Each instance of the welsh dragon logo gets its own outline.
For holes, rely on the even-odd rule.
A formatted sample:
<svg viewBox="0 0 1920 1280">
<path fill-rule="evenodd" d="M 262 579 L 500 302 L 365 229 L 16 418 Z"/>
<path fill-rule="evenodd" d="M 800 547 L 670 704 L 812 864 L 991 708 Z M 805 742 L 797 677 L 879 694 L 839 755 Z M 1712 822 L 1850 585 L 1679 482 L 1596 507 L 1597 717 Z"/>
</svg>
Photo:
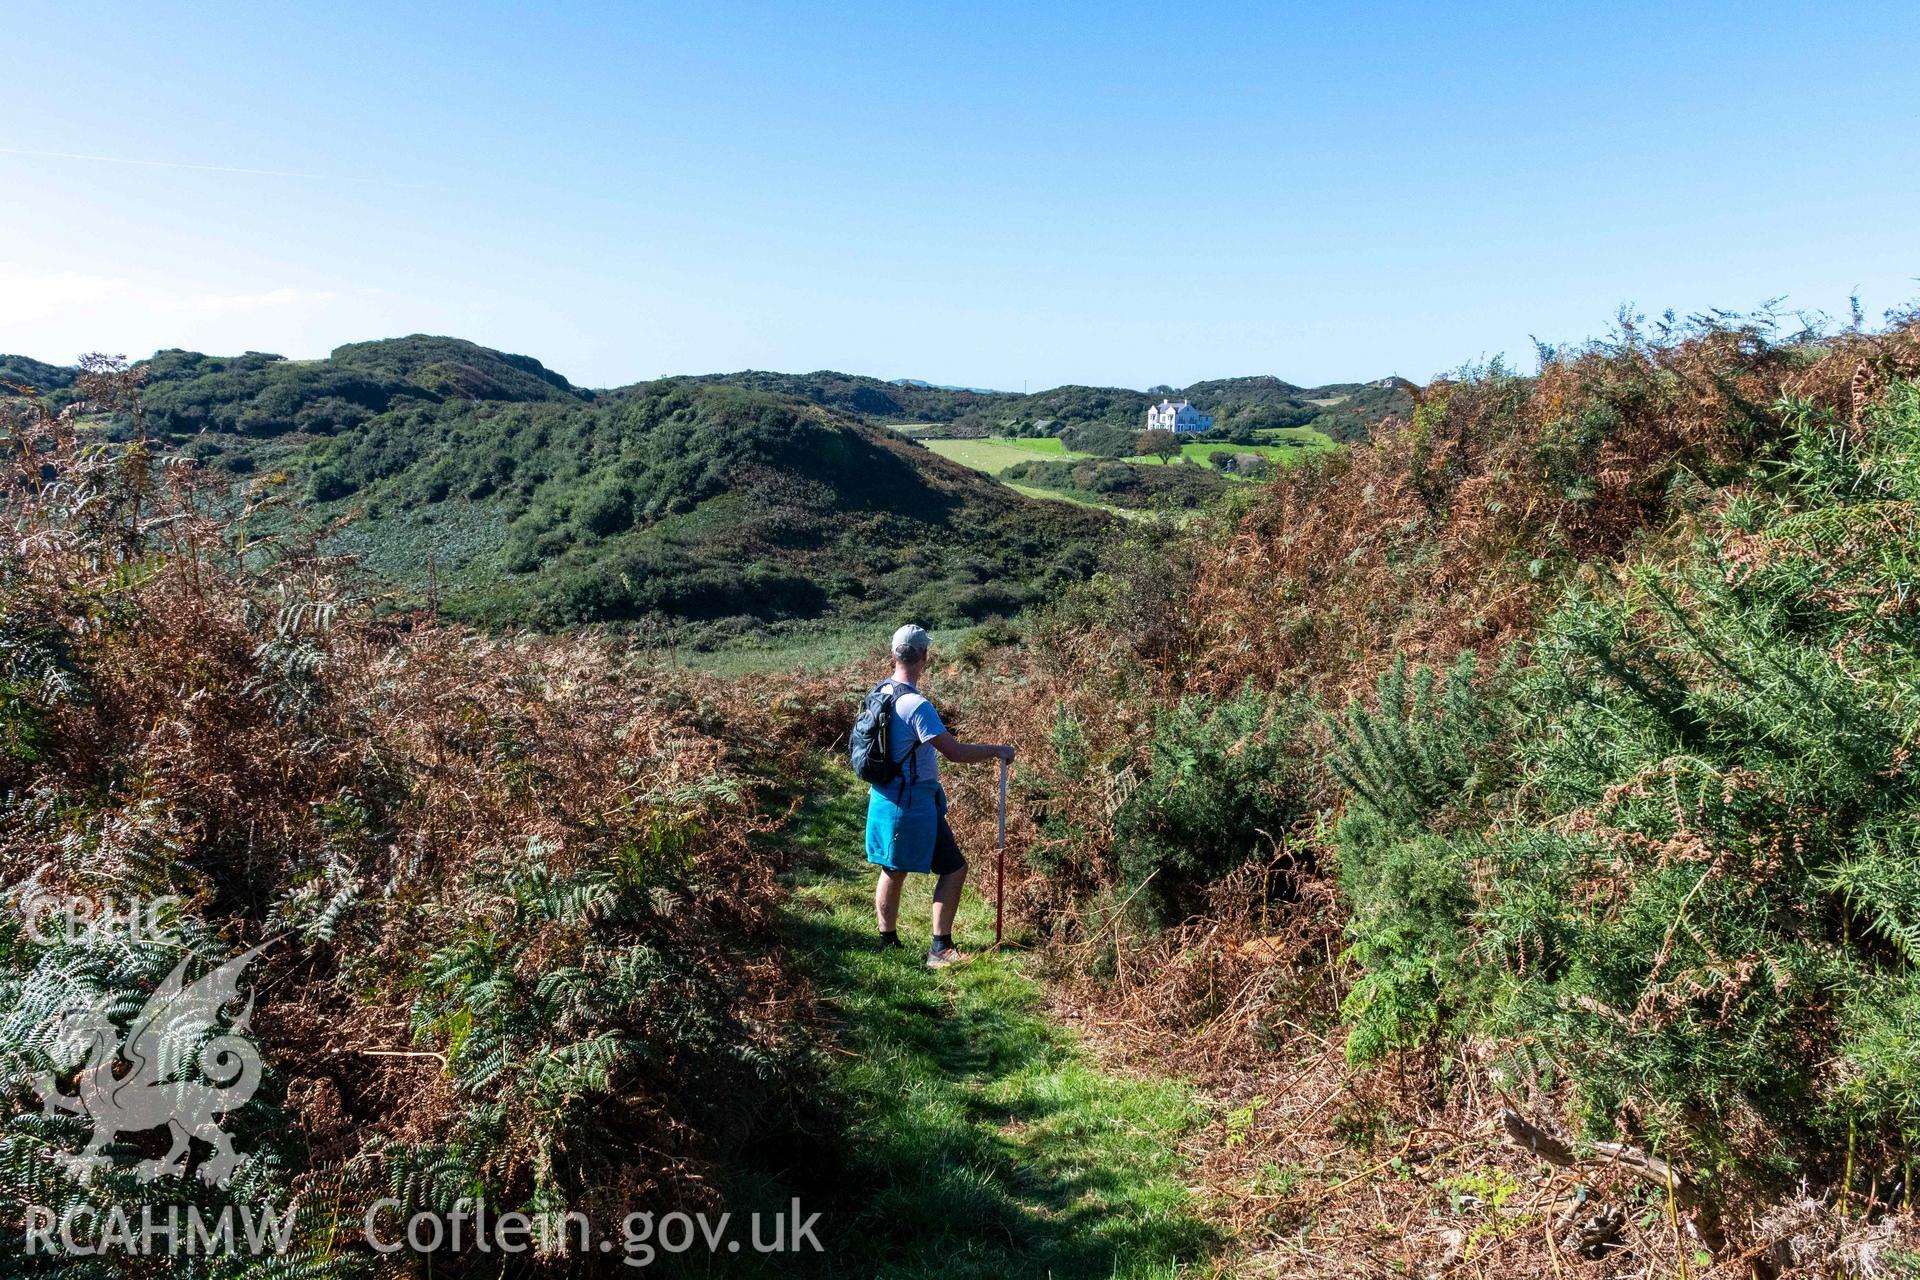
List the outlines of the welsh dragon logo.
<svg viewBox="0 0 1920 1280">
<path fill-rule="evenodd" d="M 92 1118 L 94 1130 L 82 1151 L 59 1159 L 78 1178 L 113 1162 L 103 1149 L 119 1135 L 168 1128 L 172 1146 L 164 1156 L 139 1162 L 134 1173 L 143 1184 L 164 1176 L 185 1177 L 192 1138 L 212 1146 L 214 1154 L 197 1171 L 208 1184 L 224 1185 L 244 1159 L 215 1119 L 247 1103 L 259 1085 L 262 1064 L 258 1049 L 245 1037 L 253 999 L 221 1030 L 220 1012 L 239 999 L 239 976 L 261 951 L 260 947 L 233 958 L 190 985 L 184 982 L 185 958 L 146 1002 L 122 1039 L 107 1011 L 109 996 L 73 1004 L 56 1016 L 54 1054 L 57 1066 L 79 1065 L 73 1094 L 62 1092 L 53 1074 L 45 1073 L 34 1083 L 47 1115 L 78 1114 Z"/>
</svg>

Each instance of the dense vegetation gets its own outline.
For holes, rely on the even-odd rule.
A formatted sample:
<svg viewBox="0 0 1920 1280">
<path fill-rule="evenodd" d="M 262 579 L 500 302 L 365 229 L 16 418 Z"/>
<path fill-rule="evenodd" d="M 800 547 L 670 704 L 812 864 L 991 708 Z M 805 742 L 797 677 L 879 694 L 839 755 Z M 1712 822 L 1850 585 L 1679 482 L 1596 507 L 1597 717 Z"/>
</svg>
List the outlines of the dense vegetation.
<svg viewBox="0 0 1920 1280">
<path fill-rule="evenodd" d="M 363 512 L 336 540 L 384 573 L 403 577 L 425 548 L 435 554 L 444 608 L 456 615 L 490 622 L 531 621 L 546 626 L 665 617 L 713 624 L 832 616 L 840 622 L 902 612 L 942 625 L 1013 613 L 1086 574 L 1101 521 L 1094 513 L 1030 501 L 891 433 L 807 406 L 736 388 L 672 381 L 642 387 L 605 406 L 463 403 L 397 409 L 310 451 L 310 496 L 323 509 Z"/>
<path fill-rule="evenodd" d="M 141 364 L 146 376 L 145 405 L 154 430 L 174 437 L 204 431 L 248 437 L 276 436 L 292 432 L 329 435 L 350 430 L 391 409 L 456 401 L 580 401 L 591 398 L 531 358 L 497 352 L 463 340 L 419 336 L 338 347 L 325 361 L 292 361 L 262 352 L 222 358 L 176 350 L 163 351 Z"/>
<path fill-rule="evenodd" d="M 1353 709 L 1339 759 L 1354 800 L 1336 838 L 1342 876 L 1358 909 L 1354 944 L 1369 974 L 1350 1002 L 1358 1024 L 1350 1052 L 1365 1058 L 1453 1023 L 1515 1033 L 1573 1074 L 1589 1124 L 1610 1133 L 1630 1114 L 1634 1129 L 1666 1149 L 1694 1149 L 1709 1168 L 1748 1159 L 1833 1179 L 1843 1151 L 1861 1168 L 1895 1176 L 1920 1143 L 1920 1039 L 1920 870 L 1911 836 L 1920 820 L 1920 790 L 1906 760 L 1920 684 L 1920 633 L 1905 600 L 1920 580 L 1920 389 L 1899 382 L 1856 428 L 1800 398 L 1780 406 L 1788 443 L 1776 469 L 1724 495 L 1679 556 L 1632 560 L 1617 580 L 1575 586 L 1538 629 L 1524 670 L 1478 693 L 1464 676 L 1452 681 L 1444 707 L 1402 697 L 1399 671 L 1384 685 L 1377 713 Z M 1525 779 L 1484 816 L 1486 783 Z"/>
<path fill-rule="evenodd" d="M 411 602 L 427 598 L 455 619 L 554 628 L 596 621 L 671 629 L 703 644 L 774 626 L 842 625 L 901 611 L 944 626 L 1012 614 L 1086 576 L 1102 521 L 1094 512 L 1032 503 L 870 427 L 942 423 L 942 430 L 1063 433 L 1077 450 L 1118 458 L 1134 453 L 1149 393 L 1069 386 L 1024 397 L 842 375 L 747 373 L 668 379 L 600 392 L 579 389 L 535 360 L 455 339 L 417 336 L 338 347 L 326 360 L 293 361 L 256 351 L 226 358 L 168 349 L 141 363 L 143 411 L 154 437 L 231 476 L 289 476 L 310 517 L 333 526 L 327 549 L 352 553 Z M 1206 383 L 1193 391 L 1222 416 L 1216 438 L 1255 444 L 1268 429 L 1316 422 L 1341 437 L 1359 435 L 1406 398 L 1396 382 L 1304 390 L 1270 377 Z M 1111 466 L 1029 478 L 1086 504 L 1198 507 L 1221 490 L 1211 475 L 1150 476 L 1135 467 Z M 74 371 L 6 356 L 0 380 L 72 400 Z M 286 517 L 267 513 L 264 526 L 285 532 Z"/>
<path fill-rule="evenodd" d="M 55 393 L 71 387 L 78 373 L 76 368 L 48 364 L 28 357 L 16 355 L 0 355 L 0 384 L 14 391 L 31 391 L 46 394 Z"/>
<path fill-rule="evenodd" d="M 737 373 L 693 376 L 686 381 L 733 386 L 792 398 L 853 415 L 875 423 L 891 425 L 949 423 L 980 410 L 982 406 L 1008 399 L 1007 394 L 938 387 L 906 380 L 886 381 L 871 377 L 824 371 L 807 374 L 788 374 L 750 370 Z"/>
<path fill-rule="evenodd" d="M 316 1190 L 351 1204 L 385 1184 L 424 1204 L 476 1187 L 494 1204 L 604 1208 L 629 1192 L 702 1202 L 747 1129 L 800 1132 L 818 1082 L 788 1029 L 808 995 L 765 950 L 773 884 L 749 845 L 748 797 L 805 768 L 794 752 L 845 717 L 814 690 L 674 682 L 590 640 L 505 642 L 358 605 L 276 506 L 290 464 L 309 511 L 357 518 L 320 540 L 390 572 L 432 554 L 441 607 L 494 621 L 891 615 L 966 621 L 1053 600 L 1018 632 L 993 623 L 960 647 L 938 695 L 967 736 L 1017 741 L 1011 900 L 1116 1051 L 1193 1074 L 1230 1108 L 1200 1174 L 1280 1274 L 1542 1273 L 1600 1258 L 1641 1274 L 1889 1272 L 1915 1238 L 1910 1169 L 1920 1149 L 1920 875 L 1912 743 L 1920 693 L 1920 323 L 1781 335 L 1768 320 L 1720 316 L 1623 330 L 1520 375 L 1498 364 L 1423 387 L 1367 443 L 1305 459 L 1186 523 L 1146 520 L 1095 543 L 1096 516 L 1027 502 L 854 415 L 890 415 L 859 381 L 813 374 L 817 395 L 726 379 L 676 379 L 589 396 L 527 365 L 424 343 L 303 368 L 265 358 L 159 360 L 157 392 L 94 367 L 71 388 L 88 412 L 9 411 L 12 536 L 0 568 L 0 870 L 12 892 L 128 885 L 185 900 L 181 931 L 211 947 L 286 935 L 274 975 L 300 1014 L 258 1024 L 278 1062 L 320 1065 L 274 1083 L 250 1139 L 271 1153 L 243 1194 L 283 1205 Z M 16 1085 L 49 1067 L 61 1002 L 151 989 L 166 956 L 121 943 L 52 946 L 0 933 L 0 1012 Z M 1019 478 L 1107 501 L 1225 480 L 1212 468 L 1030 458 Z M 48 1190 L 45 1151 L 79 1129 L 29 1116 L 0 1132 L 0 1195 L 9 1211 Z M 1135 436 L 1108 394 L 1063 387 L 1047 407 L 1082 414 L 1068 434 Z M 156 464 L 145 421 L 175 434 L 193 402 L 229 426 L 168 437 L 219 465 Z M 993 805 L 979 776 L 952 779 L 963 844 L 988 848 Z M 1271 380 L 1236 380 L 1242 427 L 1299 391 Z M 354 1060 L 367 1043 L 423 1045 L 444 1063 Z M 194 487 L 243 458 L 260 474 L 223 498 Z M 349 1048 L 329 1029 L 351 1019 L 381 1032 Z M 953 1092 L 922 1062 L 929 1108 Z M 316 1149 L 351 1153 L 315 1183 Z"/>
<path fill-rule="evenodd" d="M 1407 384 L 1392 378 L 1373 383 L 1338 384 L 1305 389 L 1272 377 L 1257 376 L 1201 382 L 1183 390 L 1161 387 L 1145 392 L 1122 388 L 1067 386 L 1023 396 L 1007 396 L 983 403 L 953 420 L 955 430 L 994 435 L 1061 435 L 1074 449 L 1120 457 L 1134 450 L 1122 447 L 1122 433 L 1137 433 L 1144 425 L 1147 408 L 1164 398 L 1187 399 L 1216 418 L 1208 438 L 1258 444 L 1267 430 L 1310 426 L 1339 441 L 1363 439 L 1377 422 L 1411 408 Z"/>
<path fill-rule="evenodd" d="M 668 682 L 590 640 L 499 641 L 437 625 L 427 616 L 376 618 L 328 562 L 254 533 L 273 485 L 222 494 L 189 465 L 154 466 L 129 379 L 93 371 L 78 386 L 90 409 L 124 412 L 133 438 L 110 446 L 20 400 L 4 404 L 6 541 L 0 547 L 0 892 L 0 1081 L 21 1097 L 44 1072 L 72 1081 L 72 1014 L 103 999 L 122 1017 L 137 1009 L 184 952 L 198 956 L 191 977 L 249 946 L 267 944 L 245 984 L 260 994 L 249 1032 L 271 1064 L 256 1100 L 230 1120 L 247 1161 L 230 1186 L 183 1185 L 205 1210 L 231 1204 L 295 1210 L 292 1253 L 271 1261 L 175 1256 L 169 1275 L 347 1275 L 373 1270 L 345 1224 L 382 1195 L 444 1212 L 472 1197 L 499 1211 L 578 1209 L 603 1223 L 635 1205 L 714 1204 L 719 1166 L 748 1139 L 780 1134 L 812 1091 L 807 1045 L 794 1036 L 806 992 L 769 947 L 777 861 L 752 849 L 757 782 L 791 770 L 778 712 L 720 686 Z M 91 1181 L 68 1178 L 56 1153 L 79 1149 L 89 1121 L 31 1110 L 0 1125 L 0 1216 L 17 1225 L 27 1204 L 66 1210 L 177 1201 L 182 1183 L 139 1183 L 125 1165 Z M 52 936 L 30 926 L 30 901 L 171 900 L 160 934 L 110 927 Z M 12 1225 L 0 1240 L 7 1274 L 129 1275 L 119 1260 L 24 1260 Z"/>
<path fill-rule="evenodd" d="M 665 623 L 710 641 L 771 623 L 831 618 L 837 625 L 903 611 L 938 626 L 1014 613 L 1085 575 L 1103 522 L 1098 513 L 1031 501 L 857 418 L 727 380 L 673 379 L 597 394 L 576 388 L 535 361 L 451 339 L 418 337 L 342 346 L 324 361 L 290 361 L 257 352 L 227 359 L 167 350 L 136 367 L 144 380 L 139 403 L 153 437 L 230 476 L 290 477 L 298 503 L 258 514 L 261 528 L 286 533 L 299 518 L 332 526 L 324 548 L 353 554 L 410 602 L 431 597 L 444 615 L 493 624 Z M 7 367 L 53 385 L 49 370 L 20 360 Z"/>
<path fill-rule="evenodd" d="M 1720 318 L 1623 330 L 1616 341 L 1547 355 L 1535 377 L 1493 366 L 1425 389 L 1412 416 L 1361 447 L 1283 472 L 1255 498 L 1189 530 L 1143 526 L 1042 628 L 1025 687 L 977 686 L 973 711 L 1022 741 L 1033 921 L 1076 955 L 1101 954 L 1085 999 L 1125 1004 L 1122 1024 L 1203 1073 L 1229 1057 L 1257 1107 L 1319 1052 L 1380 1072 L 1370 1108 L 1318 1120 L 1335 1143 L 1370 1148 L 1382 1132 L 1486 1124 L 1488 1091 L 1551 1125 L 1566 1118 L 1575 1162 L 1586 1141 L 1614 1141 L 1639 1170 L 1672 1168 L 1668 1209 L 1715 1259 L 1741 1240 L 1786 1261 L 1887 1244 L 1920 1138 L 1915 1015 L 1920 886 L 1910 834 L 1920 816 L 1908 762 L 1920 683 L 1913 619 L 1920 491 L 1920 325 L 1900 317 L 1886 333 L 1775 336 L 1767 322 Z M 1610 1218 L 1606 1247 L 1656 1255 L 1681 1243 Z M 1273 1160 L 1300 1160 L 1311 1114 L 1272 1129 Z M 1339 1263 L 1367 1272 L 1370 1190 Z M 1525 1175 L 1529 1155 L 1475 1155 L 1477 1179 Z M 1804 1179 L 1829 1209 L 1786 1208 Z M 1547 1268 L 1516 1239 L 1506 1265 Z"/>
</svg>

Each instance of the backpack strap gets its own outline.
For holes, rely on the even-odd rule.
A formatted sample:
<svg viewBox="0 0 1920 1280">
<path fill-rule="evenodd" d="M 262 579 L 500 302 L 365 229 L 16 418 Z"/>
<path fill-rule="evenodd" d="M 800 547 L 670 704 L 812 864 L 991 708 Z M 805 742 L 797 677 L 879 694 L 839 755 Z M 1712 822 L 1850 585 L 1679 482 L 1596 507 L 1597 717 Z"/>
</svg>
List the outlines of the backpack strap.
<svg viewBox="0 0 1920 1280">
<path fill-rule="evenodd" d="M 908 787 L 918 783 L 917 752 L 922 744 L 911 734 L 912 727 L 909 723 L 908 745 L 898 761 L 900 768 L 900 794 L 903 801 L 906 796 Z M 900 682 L 891 678 L 881 683 L 902 687 Z"/>
<path fill-rule="evenodd" d="M 897 690 L 902 687 L 899 681 L 889 677 L 875 686 L 874 693 L 890 685 L 895 686 L 896 692 L 892 695 L 897 699 Z M 916 740 L 896 763 L 904 766 L 917 748 L 919 744 Z M 889 750 L 889 759 L 891 755 Z"/>
</svg>

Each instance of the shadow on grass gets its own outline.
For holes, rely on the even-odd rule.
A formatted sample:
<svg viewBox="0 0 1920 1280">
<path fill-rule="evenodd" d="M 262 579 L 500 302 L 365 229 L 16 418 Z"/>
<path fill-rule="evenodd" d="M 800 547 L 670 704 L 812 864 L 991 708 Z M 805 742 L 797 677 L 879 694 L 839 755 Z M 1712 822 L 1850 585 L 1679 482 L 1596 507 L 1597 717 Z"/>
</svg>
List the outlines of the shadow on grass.
<svg viewBox="0 0 1920 1280">
<path fill-rule="evenodd" d="M 860 853 L 865 793 L 827 774 L 782 840 L 792 860 L 785 943 L 799 953 L 839 1030 L 817 1114 L 833 1117 L 838 1131 L 786 1152 L 786 1168 L 765 1169 L 741 1207 L 780 1204 L 797 1195 L 808 1212 L 821 1211 L 822 1255 L 781 1258 L 779 1274 L 970 1279 L 1170 1276 L 1192 1265 L 1203 1272 L 1224 1242 L 1198 1215 L 1181 1182 L 1177 1140 L 1199 1117 L 1199 1110 L 1180 1084 L 1112 1077 L 1098 1071 L 1068 1035 L 1040 1012 L 1040 993 L 1011 956 L 987 956 L 957 971 L 929 972 L 921 962 L 930 887 L 916 876 L 901 911 L 902 950 L 880 952 L 873 936 L 870 880 Z M 956 939 L 968 950 L 990 941 L 990 917 L 976 898 L 964 902 Z"/>
</svg>

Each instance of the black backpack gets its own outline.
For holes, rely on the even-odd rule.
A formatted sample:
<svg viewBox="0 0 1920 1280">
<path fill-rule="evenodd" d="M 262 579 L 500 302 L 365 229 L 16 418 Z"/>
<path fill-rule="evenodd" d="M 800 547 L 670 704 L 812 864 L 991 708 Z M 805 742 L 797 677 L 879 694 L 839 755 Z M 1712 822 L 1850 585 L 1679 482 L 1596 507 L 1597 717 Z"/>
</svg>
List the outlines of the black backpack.
<svg viewBox="0 0 1920 1280">
<path fill-rule="evenodd" d="M 858 777 L 876 787 L 884 787 L 902 779 L 903 770 L 914 755 L 918 743 L 909 743 L 905 752 L 898 760 L 893 757 L 890 739 L 890 725 L 895 702 L 896 681 L 888 679 L 877 685 L 867 696 L 850 735 L 850 765 Z M 917 763 L 911 770 L 917 776 Z"/>
</svg>

